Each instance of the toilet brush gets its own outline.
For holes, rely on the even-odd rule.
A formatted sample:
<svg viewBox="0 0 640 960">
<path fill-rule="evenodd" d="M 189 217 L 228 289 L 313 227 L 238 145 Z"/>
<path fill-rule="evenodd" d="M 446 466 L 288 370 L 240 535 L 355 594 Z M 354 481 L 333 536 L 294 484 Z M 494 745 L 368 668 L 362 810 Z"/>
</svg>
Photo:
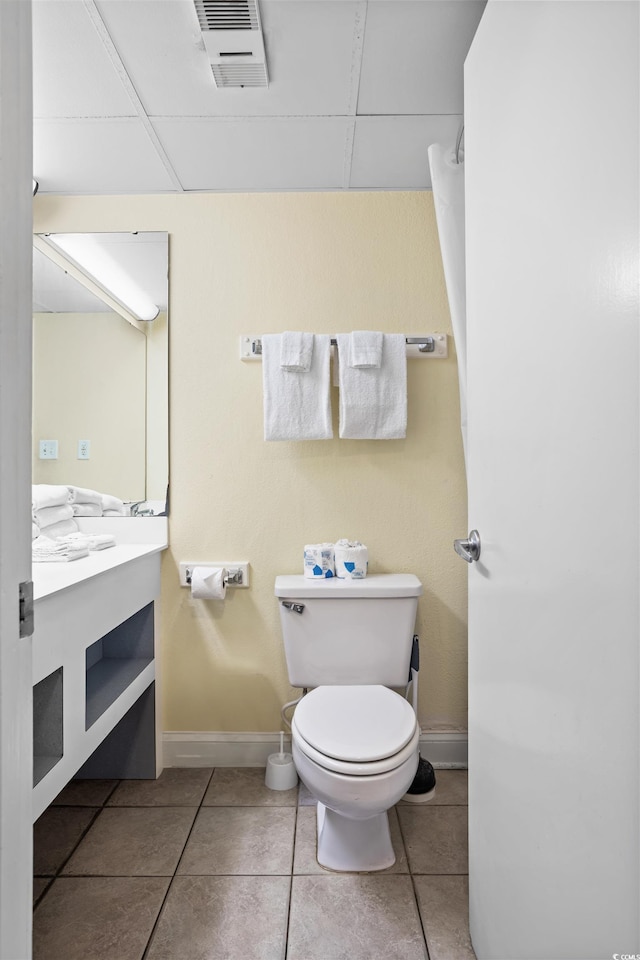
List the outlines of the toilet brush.
<svg viewBox="0 0 640 960">
<path fill-rule="evenodd" d="M 432 800 L 435 795 L 436 781 L 435 772 L 431 763 L 419 755 L 418 766 L 414 779 L 403 797 L 403 801 L 417 803 Z M 417 648 L 417 637 L 414 637 L 414 648 L 412 654 L 412 664 L 410 670 L 410 678 L 412 697 L 412 704 L 417 720 L 418 716 L 418 682 L 419 654 Z"/>
<path fill-rule="evenodd" d="M 268 788 L 275 790 L 288 790 L 294 788 L 298 782 L 298 778 L 292 755 L 284 752 L 284 732 L 280 730 L 280 752 L 269 755 L 267 759 L 267 763 L 265 775 L 265 783 Z"/>
</svg>

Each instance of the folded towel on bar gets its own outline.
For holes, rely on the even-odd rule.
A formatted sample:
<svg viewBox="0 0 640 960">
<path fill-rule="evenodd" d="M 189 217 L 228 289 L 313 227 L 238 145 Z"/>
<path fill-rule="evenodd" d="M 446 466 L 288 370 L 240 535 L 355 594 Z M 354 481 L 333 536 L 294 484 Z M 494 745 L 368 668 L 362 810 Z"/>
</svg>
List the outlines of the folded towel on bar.
<svg viewBox="0 0 640 960">
<path fill-rule="evenodd" d="M 101 517 L 103 513 L 102 505 L 97 503 L 75 503 L 71 504 L 72 511 L 74 516 L 89 517 Z"/>
<path fill-rule="evenodd" d="M 56 542 L 73 546 L 86 546 L 89 551 L 96 551 L 101 550 L 115 546 L 116 542 L 115 536 L 108 534 L 89 534 L 78 532 L 66 536 L 61 538 L 57 538 Z"/>
<path fill-rule="evenodd" d="M 67 503 L 54 506 L 40 508 L 33 511 L 33 519 L 41 531 L 54 524 L 72 519 L 73 517 L 73 508 Z"/>
<path fill-rule="evenodd" d="M 330 439 L 333 435 L 331 416 L 329 367 L 330 363 L 330 337 L 326 335 L 313 335 L 313 349 L 309 371 L 286 370 L 281 367 L 281 334 L 262 335 L 264 420 L 264 437 L 266 441 L 288 441 Z"/>
<path fill-rule="evenodd" d="M 103 511 L 103 515 L 108 516 L 113 516 L 117 515 L 122 516 L 129 516 L 130 512 L 129 508 L 125 506 L 124 502 L 118 498 L 107 494 L 101 494 L 101 503 Z"/>
<path fill-rule="evenodd" d="M 32 521 L 32 541 L 37 538 L 40 534 L 40 530 L 38 526 L 35 522 L 36 521 Z"/>
<path fill-rule="evenodd" d="M 353 331 L 350 336 L 349 353 L 348 363 L 351 368 L 377 368 L 381 367 L 383 338 L 382 332 L 376 331 Z"/>
<path fill-rule="evenodd" d="M 90 489 L 73 486 L 68 486 L 68 500 L 70 504 L 79 503 L 87 504 L 88 503 L 101 504 L 102 495 L 100 492 Z"/>
<path fill-rule="evenodd" d="M 400 439 L 406 437 L 407 407 L 406 346 L 405 336 L 400 334 L 383 334 L 381 368 L 358 368 L 349 366 L 350 334 L 338 334 L 337 339 L 339 357 L 340 417 L 339 434 L 341 438 L 360 439 Z"/>
<path fill-rule="evenodd" d="M 40 484 L 32 485 L 32 509 L 35 510 L 69 503 L 68 502 L 68 488 L 62 485 Z"/>
<path fill-rule="evenodd" d="M 280 334 L 280 365 L 284 370 L 309 372 L 311 366 L 313 350 L 314 335 L 312 333 L 287 331 Z"/>
<path fill-rule="evenodd" d="M 67 562 L 89 556 L 89 551 L 86 545 L 77 544 L 79 545 L 66 544 L 51 540 L 49 538 L 41 536 L 32 542 L 32 560 L 35 562 Z"/>
<path fill-rule="evenodd" d="M 59 537 L 63 537 L 78 532 L 78 526 L 74 519 L 69 519 L 58 522 L 41 529 L 40 536 L 53 540 Z"/>
</svg>

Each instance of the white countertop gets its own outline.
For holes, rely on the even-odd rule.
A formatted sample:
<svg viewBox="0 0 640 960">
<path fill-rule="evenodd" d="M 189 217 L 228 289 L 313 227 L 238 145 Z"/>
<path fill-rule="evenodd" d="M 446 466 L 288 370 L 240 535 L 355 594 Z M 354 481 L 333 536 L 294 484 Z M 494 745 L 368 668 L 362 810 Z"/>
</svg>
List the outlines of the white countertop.
<svg viewBox="0 0 640 960">
<path fill-rule="evenodd" d="M 139 543 L 137 544 L 121 544 L 99 551 L 91 551 L 87 557 L 65 562 L 33 562 L 32 567 L 32 578 L 34 586 L 34 600 L 36 601 L 59 591 L 67 589 L 117 567 L 145 556 L 160 552 L 168 547 L 166 543 Z"/>
</svg>

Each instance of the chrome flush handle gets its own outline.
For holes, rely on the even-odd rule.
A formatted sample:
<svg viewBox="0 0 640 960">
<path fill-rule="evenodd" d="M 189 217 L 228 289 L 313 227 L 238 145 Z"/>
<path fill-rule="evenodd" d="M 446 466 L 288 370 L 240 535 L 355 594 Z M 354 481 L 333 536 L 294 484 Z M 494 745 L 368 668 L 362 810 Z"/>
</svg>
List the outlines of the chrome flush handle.
<svg viewBox="0 0 640 960">
<path fill-rule="evenodd" d="M 474 529 L 469 534 L 468 539 L 458 539 L 454 540 L 454 548 L 457 554 L 470 564 L 475 561 L 479 560 L 481 552 L 481 541 L 478 531 Z"/>
<path fill-rule="evenodd" d="M 302 614 L 305 608 L 304 604 L 286 600 L 282 600 L 281 603 L 285 608 L 298 614 Z"/>
</svg>

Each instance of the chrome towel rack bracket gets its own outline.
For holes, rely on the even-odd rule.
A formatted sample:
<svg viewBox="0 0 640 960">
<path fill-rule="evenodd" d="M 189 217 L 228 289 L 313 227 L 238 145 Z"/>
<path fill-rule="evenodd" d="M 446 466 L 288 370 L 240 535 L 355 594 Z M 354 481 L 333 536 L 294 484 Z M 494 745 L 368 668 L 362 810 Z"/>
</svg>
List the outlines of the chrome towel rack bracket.
<svg viewBox="0 0 640 960">
<path fill-rule="evenodd" d="M 444 359 L 448 357 L 448 341 L 447 334 L 439 333 L 433 333 L 420 336 L 406 336 L 407 352 L 407 358 L 421 358 Z M 262 357 L 262 340 L 260 335 L 245 334 L 240 336 L 240 360 L 245 361 L 260 361 Z M 336 346 L 336 338 L 331 338 L 332 347 Z"/>
</svg>

